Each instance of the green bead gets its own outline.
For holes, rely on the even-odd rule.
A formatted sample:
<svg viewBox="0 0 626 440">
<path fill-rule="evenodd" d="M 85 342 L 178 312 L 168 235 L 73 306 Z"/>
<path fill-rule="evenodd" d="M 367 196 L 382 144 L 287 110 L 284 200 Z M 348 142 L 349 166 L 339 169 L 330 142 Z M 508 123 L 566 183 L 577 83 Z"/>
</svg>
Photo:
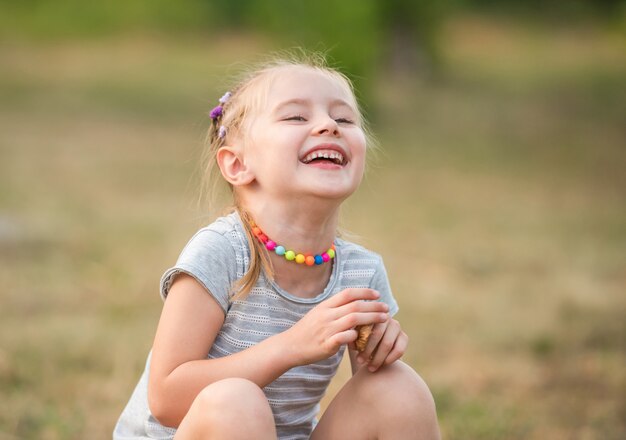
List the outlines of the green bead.
<svg viewBox="0 0 626 440">
<path fill-rule="evenodd" d="M 296 256 L 294 251 L 289 250 L 287 251 L 286 251 L 284 255 L 286 259 L 290 261 L 294 260 Z"/>
<path fill-rule="evenodd" d="M 335 256 L 335 251 L 333 249 L 329 249 L 327 252 L 327 253 L 330 258 L 334 258 Z"/>
</svg>

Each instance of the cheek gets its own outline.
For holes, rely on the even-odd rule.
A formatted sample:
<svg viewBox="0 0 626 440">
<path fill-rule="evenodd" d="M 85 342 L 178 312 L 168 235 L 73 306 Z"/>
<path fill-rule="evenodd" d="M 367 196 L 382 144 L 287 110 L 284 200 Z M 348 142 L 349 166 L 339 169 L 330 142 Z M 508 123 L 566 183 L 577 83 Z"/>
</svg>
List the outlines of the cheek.
<svg viewBox="0 0 626 440">
<path fill-rule="evenodd" d="M 272 146 L 270 140 L 272 136 L 268 136 L 267 130 L 263 130 L 263 124 L 259 122 L 257 118 L 249 123 L 251 124 L 247 128 L 246 134 L 242 139 L 245 155 L 248 165 L 255 167 L 267 160 L 272 151 Z"/>
<path fill-rule="evenodd" d="M 367 154 L 366 139 L 365 135 L 362 131 L 358 131 L 360 132 L 356 133 L 352 141 L 353 155 L 359 157 L 363 161 L 365 160 L 366 152 Z"/>
</svg>

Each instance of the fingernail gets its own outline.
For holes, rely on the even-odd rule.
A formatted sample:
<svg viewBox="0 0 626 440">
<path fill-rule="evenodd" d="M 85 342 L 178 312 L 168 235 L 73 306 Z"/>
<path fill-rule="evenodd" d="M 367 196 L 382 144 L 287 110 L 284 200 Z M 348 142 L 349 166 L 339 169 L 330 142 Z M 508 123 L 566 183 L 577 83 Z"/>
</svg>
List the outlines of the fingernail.
<svg viewBox="0 0 626 440">
<path fill-rule="evenodd" d="M 375 372 L 376 371 L 376 367 L 372 366 L 371 366 L 367 369 L 371 372 Z"/>
</svg>

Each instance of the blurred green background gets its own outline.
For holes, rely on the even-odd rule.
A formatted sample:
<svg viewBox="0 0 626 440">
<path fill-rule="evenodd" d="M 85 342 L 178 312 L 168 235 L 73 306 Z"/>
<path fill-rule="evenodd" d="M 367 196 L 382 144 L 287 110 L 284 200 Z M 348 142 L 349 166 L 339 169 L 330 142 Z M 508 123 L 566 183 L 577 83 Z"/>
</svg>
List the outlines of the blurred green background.
<svg viewBox="0 0 626 440">
<path fill-rule="evenodd" d="M 287 1 L 119 0 L 104 2 L 30 0 L 0 4 L 0 439 L 110 439 L 111 431 L 142 370 L 159 317 L 158 280 L 194 231 L 217 212 L 196 204 L 200 181 L 199 159 L 210 110 L 227 87 L 229 75 L 271 51 L 294 47 L 328 51 L 333 63 L 353 77 L 382 148 L 358 193 L 344 206 L 344 224 L 365 245 L 383 254 L 401 310 L 399 318 L 412 341 L 405 358 L 425 379 L 434 393 L 445 439 L 624 439 L 626 435 L 626 12 L 625 1 L 451 0 L 436 2 L 399 0 Z M 328 393 L 334 394 L 348 374 L 344 366 Z"/>
</svg>

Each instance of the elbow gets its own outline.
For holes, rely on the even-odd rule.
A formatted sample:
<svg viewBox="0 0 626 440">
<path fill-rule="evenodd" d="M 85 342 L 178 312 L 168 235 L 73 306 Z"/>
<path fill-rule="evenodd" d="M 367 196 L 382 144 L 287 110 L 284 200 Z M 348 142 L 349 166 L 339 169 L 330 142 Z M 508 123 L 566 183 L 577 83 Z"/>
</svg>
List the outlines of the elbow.
<svg viewBox="0 0 626 440">
<path fill-rule="evenodd" d="M 176 407 L 173 404 L 172 399 L 168 399 L 163 386 L 151 383 L 148 388 L 148 405 L 151 415 L 162 425 L 168 427 L 177 428 L 182 420 L 182 416 L 177 415 Z"/>
</svg>

